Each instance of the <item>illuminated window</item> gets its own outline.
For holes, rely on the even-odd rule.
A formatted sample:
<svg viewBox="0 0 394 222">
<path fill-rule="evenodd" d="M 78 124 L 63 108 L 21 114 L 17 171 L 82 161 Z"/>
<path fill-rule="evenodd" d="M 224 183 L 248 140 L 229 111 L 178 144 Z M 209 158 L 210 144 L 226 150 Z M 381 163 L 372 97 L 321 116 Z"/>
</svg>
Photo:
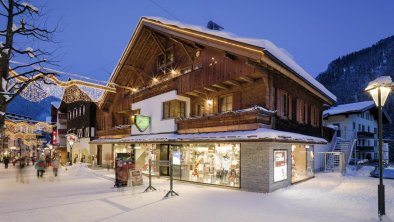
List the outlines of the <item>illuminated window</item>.
<svg viewBox="0 0 394 222">
<path fill-rule="evenodd" d="M 220 102 L 221 112 L 228 112 L 233 110 L 233 96 L 231 95 L 227 95 L 229 96 L 220 97 Z"/>
<path fill-rule="evenodd" d="M 164 102 L 163 105 L 163 119 L 176 118 L 181 117 L 185 117 L 186 115 L 186 102 L 177 100 L 171 100 L 173 101 Z"/>
</svg>

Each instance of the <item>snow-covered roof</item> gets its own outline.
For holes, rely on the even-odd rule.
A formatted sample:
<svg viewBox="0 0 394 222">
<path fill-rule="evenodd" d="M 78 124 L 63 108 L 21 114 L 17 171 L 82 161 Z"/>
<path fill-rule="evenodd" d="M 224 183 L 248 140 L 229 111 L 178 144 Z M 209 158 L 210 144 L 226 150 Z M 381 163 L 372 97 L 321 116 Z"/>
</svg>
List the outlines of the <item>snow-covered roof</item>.
<svg viewBox="0 0 394 222">
<path fill-rule="evenodd" d="M 323 112 L 323 116 L 330 116 L 343 114 L 350 113 L 357 113 L 362 112 L 371 108 L 375 107 L 374 102 L 372 101 L 364 101 L 362 102 L 352 103 L 339 105 L 331 108 Z"/>
<path fill-rule="evenodd" d="M 326 139 L 301 134 L 281 131 L 265 128 L 259 128 L 255 130 L 243 131 L 217 132 L 207 133 L 185 134 L 168 133 L 166 134 L 151 134 L 135 135 L 119 139 L 97 139 L 90 142 L 94 144 L 105 143 L 133 143 L 156 142 L 166 142 L 199 141 L 237 141 L 260 140 L 272 141 L 272 140 L 284 142 L 302 142 L 315 144 L 318 143 L 327 143 Z"/>
<path fill-rule="evenodd" d="M 59 108 L 61 104 L 61 101 L 53 101 L 55 102 L 51 102 L 51 105 L 55 107 L 56 109 L 60 109 Z"/>
<path fill-rule="evenodd" d="M 182 22 L 174 21 L 159 17 L 154 17 L 146 16 L 142 18 L 144 18 L 156 21 L 165 24 L 179 27 L 180 28 L 192 30 L 227 39 L 259 47 L 268 52 L 277 59 L 290 69 L 299 75 L 303 79 L 326 95 L 327 96 L 334 101 L 336 101 L 336 96 L 333 94 L 320 83 L 315 79 L 308 73 L 299 65 L 294 61 L 286 50 L 278 47 L 270 41 L 265 39 L 258 39 L 238 37 L 232 33 L 221 31 L 217 31 L 208 29 L 200 26 L 183 24 Z"/>
</svg>

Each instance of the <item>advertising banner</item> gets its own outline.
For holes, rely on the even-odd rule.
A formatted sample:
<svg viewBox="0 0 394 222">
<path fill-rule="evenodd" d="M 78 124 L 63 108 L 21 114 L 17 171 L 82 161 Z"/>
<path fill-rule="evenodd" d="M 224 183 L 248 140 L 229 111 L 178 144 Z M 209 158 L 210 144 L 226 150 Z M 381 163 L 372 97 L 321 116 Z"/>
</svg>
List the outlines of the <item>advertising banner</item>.
<svg viewBox="0 0 394 222">
<path fill-rule="evenodd" d="M 285 150 L 275 150 L 274 153 L 274 182 L 282 181 L 283 180 L 287 179 L 287 151 Z"/>
</svg>

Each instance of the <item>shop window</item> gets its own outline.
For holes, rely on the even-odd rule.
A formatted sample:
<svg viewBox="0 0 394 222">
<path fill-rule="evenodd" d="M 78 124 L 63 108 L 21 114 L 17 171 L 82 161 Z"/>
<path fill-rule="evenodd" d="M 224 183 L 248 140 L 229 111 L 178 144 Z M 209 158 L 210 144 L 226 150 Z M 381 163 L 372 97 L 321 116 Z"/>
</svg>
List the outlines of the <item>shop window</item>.
<svg viewBox="0 0 394 222">
<path fill-rule="evenodd" d="M 291 156 L 292 166 L 292 183 L 304 180 L 314 176 L 314 150 L 313 146 L 309 145 L 292 145 L 292 152 Z"/>
<path fill-rule="evenodd" d="M 173 101 L 164 102 L 163 105 L 163 119 L 177 118 L 186 116 L 186 102 L 178 100 L 171 100 Z"/>
<path fill-rule="evenodd" d="M 240 144 L 182 144 L 180 145 L 170 145 L 170 155 L 174 161 L 174 159 L 181 159 L 176 166 L 174 162 L 173 173 L 174 177 L 181 180 L 226 186 L 236 187 L 240 187 Z"/>
<path fill-rule="evenodd" d="M 226 95 L 228 96 L 224 96 L 219 98 L 221 111 L 222 113 L 224 112 L 228 112 L 233 110 L 233 96 L 231 95 Z"/>
</svg>

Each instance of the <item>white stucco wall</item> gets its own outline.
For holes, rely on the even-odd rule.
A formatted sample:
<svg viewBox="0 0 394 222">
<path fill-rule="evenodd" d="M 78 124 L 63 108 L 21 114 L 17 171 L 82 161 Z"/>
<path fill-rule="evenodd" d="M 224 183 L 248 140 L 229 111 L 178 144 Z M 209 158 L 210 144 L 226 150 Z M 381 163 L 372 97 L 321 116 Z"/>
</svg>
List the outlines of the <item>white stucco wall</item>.
<svg viewBox="0 0 394 222">
<path fill-rule="evenodd" d="M 140 132 L 135 125 L 132 125 L 132 135 L 145 134 L 150 134 L 163 133 L 174 132 L 177 130 L 176 125 L 174 119 L 162 119 L 163 107 L 162 103 L 167 101 L 174 100 L 180 100 L 186 102 L 186 116 L 189 116 L 190 112 L 190 98 L 177 95 L 176 91 L 175 90 L 156 96 L 150 98 L 133 104 L 131 106 L 132 110 L 141 109 L 141 115 L 150 116 L 151 118 L 151 122 L 149 127 L 145 132 Z"/>
<path fill-rule="evenodd" d="M 328 125 L 340 124 L 341 136 L 343 138 L 350 139 L 352 131 L 353 132 L 359 132 L 359 124 L 364 127 L 364 131 L 368 133 L 368 125 L 370 128 L 369 132 L 374 132 L 374 128 L 377 128 L 377 122 L 374 117 L 373 115 L 369 115 L 372 117 L 372 120 L 366 119 L 365 117 L 367 113 L 370 114 L 367 110 L 364 114 L 364 118 L 360 117 L 362 116 L 357 116 L 357 114 L 344 115 L 332 116 L 328 117 L 328 119 L 323 119 L 323 125 L 327 126 Z M 355 122 L 356 126 L 354 130 L 353 128 L 353 122 Z"/>
<path fill-rule="evenodd" d="M 364 132 L 369 132 L 374 133 L 374 129 L 377 128 L 377 120 L 371 115 L 369 111 L 365 111 L 363 118 L 360 113 L 359 115 L 356 114 L 345 115 L 331 116 L 327 119 L 323 119 L 323 125 L 327 126 L 328 125 L 332 125 L 339 124 L 339 130 L 342 132 L 340 137 L 346 139 L 350 139 L 354 131 L 355 132 L 362 132 L 362 126 L 364 126 Z M 375 139 L 358 139 L 358 146 L 370 146 L 374 147 L 375 153 L 371 158 L 377 158 L 377 147 L 375 144 Z M 367 113 L 373 118 L 371 119 L 366 119 Z M 355 130 L 353 127 L 353 121 L 355 124 Z M 359 125 L 361 126 L 361 130 L 359 129 Z M 377 134 L 375 134 L 375 138 L 377 138 Z M 368 129 L 369 126 L 369 131 Z"/>
</svg>

